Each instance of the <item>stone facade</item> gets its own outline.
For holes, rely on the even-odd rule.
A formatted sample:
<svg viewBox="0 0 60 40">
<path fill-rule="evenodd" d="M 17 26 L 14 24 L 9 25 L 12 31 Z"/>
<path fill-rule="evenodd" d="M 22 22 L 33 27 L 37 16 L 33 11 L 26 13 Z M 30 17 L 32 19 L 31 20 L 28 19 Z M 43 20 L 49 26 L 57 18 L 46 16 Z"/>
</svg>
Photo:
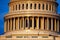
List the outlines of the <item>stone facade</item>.
<svg viewBox="0 0 60 40">
<path fill-rule="evenodd" d="M 9 13 L 5 15 L 4 20 L 5 18 L 4 23 L 4 30 L 5 34 L 0 36 L 0 40 L 59 40 L 60 38 L 60 15 L 56 13 L 58 12 L 57 11 L 58 3 L 57 5 L 56 0 L 10 0 L 9 7 Z"/>
</svg>

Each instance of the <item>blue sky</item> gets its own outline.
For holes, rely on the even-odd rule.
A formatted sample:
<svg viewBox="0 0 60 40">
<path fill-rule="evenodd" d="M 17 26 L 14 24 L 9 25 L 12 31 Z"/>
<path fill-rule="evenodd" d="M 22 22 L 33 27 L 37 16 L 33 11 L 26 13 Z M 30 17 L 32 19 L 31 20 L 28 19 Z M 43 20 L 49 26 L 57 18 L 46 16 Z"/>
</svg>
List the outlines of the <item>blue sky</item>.
<svg viewBox="0 0 60 40">
<path fill-rule="evenodd" d="M 9 9 L 8 4 L 10 0 L 0 0 L 0 34 L 3 34 L 4 32 L 4 15 L 8 13 Z M 59 4 L 58 9 L 58 13 L 60 13 L 60 0 L 57 0 L 58 4 Z"/>
</svg>

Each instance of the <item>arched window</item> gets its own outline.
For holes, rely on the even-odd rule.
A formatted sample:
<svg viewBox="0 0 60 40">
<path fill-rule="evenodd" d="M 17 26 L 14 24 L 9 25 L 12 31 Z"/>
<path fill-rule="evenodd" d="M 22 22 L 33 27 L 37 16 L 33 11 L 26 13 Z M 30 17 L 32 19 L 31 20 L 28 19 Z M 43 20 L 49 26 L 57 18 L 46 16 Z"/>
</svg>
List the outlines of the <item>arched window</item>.
<svg viewBox="0 0 60 40">
<path fill-rule="evenodd" d="M 46 10 L 48 10 L 48 4 L 46 4 Z"/>
<path fill-rule="evenodd" d="M 22 4 L 22 9 L 24 9 L 24 4 Z"/>
<path fill-rule="evenodd" d="M 20 3 L 19 5 L 19 11 L 20 9 Z"/>
<path fill-rule="evenodd" d="M 38 4 L 38 9 L 40 9 L 40 4 Z"/>
<path fill-rule="evenodd" d="M 17 4 L 16 6 L 16 11 L 17 9 Z"/>
<path fill-rule="evenodd" d="M 42 8 L 44 11 L 44 4 L 42 4 Z"/>
<path fill-rule="evenodd" d="M 26 9 L 28 9 L 28 4 L 26 4 Z"/>
<path fill-rule="evenodd" d="M 34 9 L 36 9 L 36 4 L 34 4 Z"/>
<path fill-rule="evenodd" d="M 30 4 L 30 9 L 32 9 L 32 4 Z"/>
</svg>

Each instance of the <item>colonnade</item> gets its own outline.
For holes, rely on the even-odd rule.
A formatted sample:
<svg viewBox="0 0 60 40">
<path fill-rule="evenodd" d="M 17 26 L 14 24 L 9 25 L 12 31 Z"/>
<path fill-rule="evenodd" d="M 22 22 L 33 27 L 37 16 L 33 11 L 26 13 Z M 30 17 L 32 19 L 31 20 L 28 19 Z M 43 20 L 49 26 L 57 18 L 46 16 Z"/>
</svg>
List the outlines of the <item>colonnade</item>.
<svg viewBox="0 0 60 40">
<path fill-rule="evenodd" d="M 15 17 L 17 18 L 6 19 L 4 23 L 5 29 L 4 28 L 5 32 L 9 31 L 20 30 L 31 29 L 35 29 L 46 30 L 55 31 L 59 32 L 60 28 L 59 30 L 60 27 L 59 26 L 60 23 L 59 22 L 60 20 L 55 18 L 42 17 Z"/>
</svg>

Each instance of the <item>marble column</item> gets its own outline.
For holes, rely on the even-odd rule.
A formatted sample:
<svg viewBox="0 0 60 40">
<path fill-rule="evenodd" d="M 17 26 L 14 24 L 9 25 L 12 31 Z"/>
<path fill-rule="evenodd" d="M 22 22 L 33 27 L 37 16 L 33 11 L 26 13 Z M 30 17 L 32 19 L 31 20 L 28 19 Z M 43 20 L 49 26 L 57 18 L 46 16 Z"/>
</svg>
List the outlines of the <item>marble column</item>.
<svg viewBox="0 0 60 40">
<path fill-rule="evenodd" d="M 23 30 L 25 26 L 24 23 L 24 16 L 23 18 Z"/>
<path fill-rule="evenodd" d="M 49 18 L 47 18 L 47 30 L 49 30 Z"/>
<path fill-rule="evenodd" d="M 36 19 L 37 23 L 36 22 L 37 26 L 36 29 L 39 29 L 39 17 Z"/>
<path fill-rule="evenodd" d="M 57 21 L 57 32 L 59 32 L 59 18 Z"/>
<path fill-rule="evenodd" d="M 53 31 L 53 18 L 51 18 L 51 31 Z"/>
<path fill-rule="evenodd" d="M 32 28 L 30 29 L 34 29 L 34 16 L 32 19 Z"/>
<path fill-rule="evenodd" d="M 15 24 L 15 17 L 13 20 L 13 30 L 16 30 L 15 27 L 16 29 Z"/>
<path fill-rule="evenodd" d="M 48 5 L 48 11 L 49 9 L 49 3 Z"/>
<path fill-rule="evenodd" d="M 44 16 L 41 21 L 42 21 L 41 24 L 41 29 L 44 30 Z"/>
<path fill-rule="evenodd" d="M 46 3 L 44 4 L 45 6 L 45 8 L 44 6 L 46 12 Z"/>
<path fill-rule="evenodd" d="M 9 30 L 9 18 L 8 20 L 8 32 Z"/>
<path fill-rule="evenodd" d="M 20 25 L 19 26 L 20 21 L 19 23 L 19 16 L 18 18 L 18 26 L 17 24 L 18 28 L 19 31 L 19 27 Z"/>
<path fill-rule="evenodd" d="M 54 25 L 56 26 L 54 27 L 56 32 L 57 30 L 57 24 L 55 23 L 57 23 L 56 19 L 54 19 L 55 21 Z"/>
<path fill-rule="evenodd" d="M 29 16 L 28 18 L 28 29 L 29 27 Z"/>
<path fill-rule="evenodd" d="M 12 19 L 10 19 L 10 31 L 12 31 Z"/>
<path fill-rule="evenodd" d="M 51 11 L 53 11 L 52 8 L 53 8 L 51 4 Z"/>
</svg>

